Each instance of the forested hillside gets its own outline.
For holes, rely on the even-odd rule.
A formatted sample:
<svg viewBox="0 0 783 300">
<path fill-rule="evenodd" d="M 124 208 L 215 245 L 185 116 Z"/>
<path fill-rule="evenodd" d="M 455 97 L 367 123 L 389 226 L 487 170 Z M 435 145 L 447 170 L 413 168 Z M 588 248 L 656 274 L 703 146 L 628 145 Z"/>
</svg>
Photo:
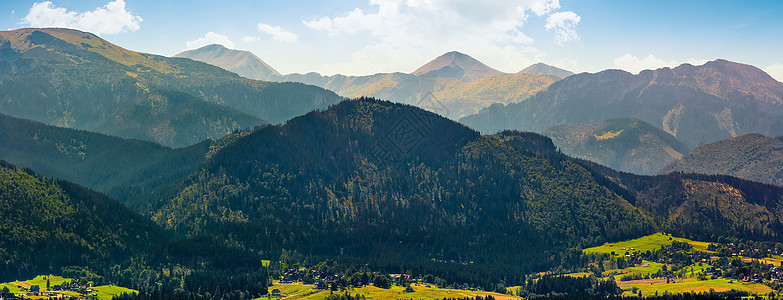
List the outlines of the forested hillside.
<svg viewBox="0 0 783 300">
<path fill-rule="evenodd" d="M 59 272 L 61 267 L 73 265 L 91 265 L 95 267 L 106 267 L 138 252 L 144 252 L 156 242 L 163 241 L 168 235 L 152 222 L 115 201 L 97 193 L 67 182 L 52 180 L 0 161 L 0 280 L 9 280 L 37 274 Z"/>
<path fill-rule="evenodd" d="M 152 217 L 160 224 L 190 235 L 211 234 L 233 238 L 238 242 L 264 253 L 279 253 L 280 249 L 296 250 L 307 255 L 358 260 L 396 269 L 402 264 L 424 270 L 448 270 L 452 280 L 490 280 L 482 275 L 502 276 L 559 265 L 558 255 L 566 248 L 635 236 L 653 231 L 655 225 L 624 199 L 599 184 L 590 172 L 564 156 L 549 152 L 554 148 L 547 138 L 510 132 L 494 136 L 480 136 L 477 132 L 418 108 L 370 99 L 345 101 L 325 111 L 307 114 L 283 125 L 260 129 L 220 151 L 205 166 L 187 179 L 179 194 Z"/>
<path fill-rule="evenodd" d="M 759 182 L 783 186 L 783 137 L 775 138 L 768 137 L 758 134 L 748 134 L 699 146 L 681 159 L 664 168 L 660 173 L 668 173 L 673 171 L 680 172 L 729 175 Z"/>
<path fill-rule="evenodd" d="M 0 114 L 0 158 L 21 167 L 30 168 L 46 176 L 67 180 L 104 193 L 115 199 L 137 208 L 144 205 L 143 200 L 150 201 L 161 198 L 161 189 L 185 176 L 205 161 L 207 154 L 212 147 L 218 146 L 219 142 L 206 141 L 186 148 L 173 149 L 150 142 L 124 139 L 91 132 L 51 126 L 32 121 L 14 118 Z"/>
<path fill-rule="evenodd" d="M 617 171 L 583 160 L 582 165 L 605 177 L 609 186 L 614 185 L 613 189 L 634 203 L 644 214 L 652 217 L 660 229 L 680 236 L 709 241 L 714 241 L 721 237 L 735 237 L 745 239 L 779 241 L 783 232 L 783 188 L 776 186 L 723 175 L 710 175 L 677 173 L 653 176 L 641 176 Z"/>
</svg>

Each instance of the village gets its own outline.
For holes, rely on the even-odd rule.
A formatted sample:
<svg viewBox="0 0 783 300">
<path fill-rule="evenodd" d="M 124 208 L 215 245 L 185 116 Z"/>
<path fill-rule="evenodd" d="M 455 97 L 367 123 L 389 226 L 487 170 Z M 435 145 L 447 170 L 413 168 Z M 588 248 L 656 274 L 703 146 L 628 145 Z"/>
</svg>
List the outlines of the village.
<svg viewBox="0 0 783 300">
<path fill-rule="evenodd" d="M 70 299 L 100 299 L 98 300 L 110 299 L 115 295 L 123 293 L 135 293 L 135 291 L 130 289 L 110 285 L 102 286 L 93 286 L 91 282 L 81 283 L 74 279 L 64 278 L 59 276 L 47 275 L 42 275 L 29 280 L 0 283 L 0 300 L 13 299 L 43 299 L 47 298 Z"/>
</svg>

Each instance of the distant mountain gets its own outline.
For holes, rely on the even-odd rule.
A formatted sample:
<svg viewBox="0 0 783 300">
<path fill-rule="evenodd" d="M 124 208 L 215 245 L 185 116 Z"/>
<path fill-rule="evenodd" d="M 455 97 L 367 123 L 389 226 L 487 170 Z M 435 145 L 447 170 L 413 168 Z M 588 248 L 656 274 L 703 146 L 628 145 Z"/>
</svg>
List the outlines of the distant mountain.
<svg viewBox="0 0 783 300">
<path fill-rule="evenodd" d="M 418 76 L 425 76 L 447 78 L 454 78 L 464 82 L 468 82 L 495 75 L 502 74 L 502 72 L 498 71 L 463 53 L 453 51 L 444 54 L 415 70 L 412 74 Z"/>
<path fill-rule="evenodd" d="M 0 114 L 0 159 L 21 167 L 30 168 L 46 176 L 67 180 L 96 190 L 134 207 L 142 205 L 142 199 L 152 200 L 159 197 L 160 189 L 190 173 L 204 161 L 214 142 L 204 142 L 185 148 L 173 149 L 149 142 L 137 140 L 128 140 L 102 134 L 51 126 L 32 121 L 14 118 Z"/>
<path fill-rule="evenodd" d="M 570 76 L 553 84 L 545 90 L 521 103 L 491 106 L 474 115 L 460 119 L 464 124 L 485 132 L 494 132 L 505 129 L 516 129 L 540 132 L 552 127 L 562 125 L 575 125 L 615 118 L 633 117 L 649 123 L 669 133 L 691 148 L 701 144 L 752 132 L 775 136 L 783 133 L 783 85 L 756 67 L 717 59 L 702 66 L 682 65 L 673 69 L 665 68 L 652 71 L 646 70 L 637 75 L 617 70 L 608 70 L 593 74 L 586 73 Z"/>
<path fill-rule="evenodd" d="M 20 29 L 0 32 L 0 113 L 63 127 L 87 130 L 156 142 L 168 146 L 179 147 L 195 144 L 207 138 L 218 138 L 236 129 L 252 127 L 270 122 L 277 123 L 318 108 L 324 108 L 343 99 L 333 93 L 319 88 L 292 83 L 272 83 L 249 80 L 217 67 L 183 58 L 169 58 L 130 51 L 112 44 L 92 34 L 68 29 Z"/>
<path fill-rule="evenodd" d="M 708 174 L 724 174 L 755 181 L 783 186 L 783 138 L 772 138 L 757 134 L 744 135 L 699 146 L 688 154 L 661 171 L 663 173 L 668 173 L 673 171 Z"/>
<path fill-rule="evenodd" d="M 553 66 L 547 65 L 543 63 L 536 63 L 518 72 L 524 74 L 538 75 L 542 75 L 553 76 L 561 78 L 565 78 L 574 74 L 573 72 L 561 69 Z"/>
<path fill-rule="evenodd" d="M 609 167 L 618 170 L 637 174 L 650 175 L 655 174 L 662 168 L 680 158 L 688 152 L 688 148 L 678 141 L 671 135 L 641 120 L 630 118 L 624 118 L 572 126 L 558 126 L 546 131 L 545 135 L 549 136 L 557 147 L 570 156 L 586 159 Z"/>
<path fill-rule="evenodd" d="M 192 59 L 214 65 L 235 73 L 243 77 L 258 80 L 268 80 L 273 76 L 280 76 L 281 74 L 262 60 L 249 51 L 235 50 L 230 49 L 218 44 L 212 44 L 196 49 L 182 52 L 174 56 Z"/>
<path fill-rule="evenodd" d="M 300 82 L 325 88 L 333 91 L 342 96 L 350 98 L 363 97 L 372 97 L 389 100 L 395 102 L 414 105 L 453 119 L 476 113 L 481 109 L 495 103 L 507 104 L 521 102 L 559 79 L 553 76 L 544 76 L 524 74 L 508 74 L 497 71 L 466 55 L 458 52 L 449 52 L 422 66 L 412 74 L 400 73 L 382 73 L 365 76 L 346 76 L 342 75 L 324 76 L 316 73 L 298 74 L 290 74 L 282 76 L 273 76 L 271 80 L 281 82 Z"/>
<path fill-rule="evenodd" d="M 168 235 L 152 222 L 115 201 L 97 193 L 67 182 L 52 180 L 0 161 L 0 230 L 2 234 L 0 241 L 0 256 L 3 262 L 0 272 L 0 281 L 17 280 L 23 277 L 60 272 L 60 267 L 92 264 L 95 268 L 117 262 L 125 257 L 149 249 L 154 241 L 161 241 Z"/>
</svg>

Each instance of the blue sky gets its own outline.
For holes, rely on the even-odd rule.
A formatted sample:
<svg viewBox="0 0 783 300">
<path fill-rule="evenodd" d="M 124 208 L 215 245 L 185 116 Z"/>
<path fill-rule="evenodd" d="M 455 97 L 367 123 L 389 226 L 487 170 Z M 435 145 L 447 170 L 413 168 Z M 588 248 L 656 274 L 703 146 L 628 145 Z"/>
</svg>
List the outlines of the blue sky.
<svg viewBox="0 0 783 300">
<path fill-rule="evenodd" d="M 635 73 L 641 70 L 685 63 L 699 64 L 720 58 L 753 65 L 763 69 L 783 82 L 783 1 L 701 1 L 509 0 L 399 0 L 313 1 L 224 1 L 80 0 L 46 1 L 0 1 L 0 27 L 7 30 L 28 27 L 68 27 L 92 32 L 116 44 L 132 50 L 170 56 L 187 49 L 211 43 L 220 43 L 233 49 L 249 50 L 283 73 L 315 71 L 326 74 L 360 75 L 381 72 L 410 72 L 440 54 L 453 50 L 464 52 L 501 71 L 514 72 L 539 61 L 577 72 L 595 72 L 610 68 L 619 68 Z"/>
</svg>

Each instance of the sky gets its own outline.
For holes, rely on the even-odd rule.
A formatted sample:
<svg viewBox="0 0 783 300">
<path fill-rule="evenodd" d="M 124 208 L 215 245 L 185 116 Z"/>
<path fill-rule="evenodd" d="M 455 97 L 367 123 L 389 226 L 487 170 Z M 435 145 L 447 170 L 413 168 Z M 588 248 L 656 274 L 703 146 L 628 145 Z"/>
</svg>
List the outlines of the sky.
<svg viewBox="0 0 783 300">
<path fill-rule="evenodd" d="M 410 72 L 447 51 L 458 51 L 469 55 L 502 72 L 516 72 L 534 63 L 541 62 L 576 72 L 596 72 L 606 69 L 621 69 L 634 73 L 647 69 L 676 66 L 683 63 L 700 64 L 720 58 L 756 66 L 783 83 L 783 1 L 667 0 L 483 0 L 360 0 L 346 1 L 187 0 L 71 0 L 31 1 L 2 0 L 0 4 L 0 27 L 4 30 L 33 27 L 65 27 L 91 32 L 115 44 L 131 50 L 168 56 L 216 42 L 229 48 L 250 51 L 282 73 L 308 73 L 362 75 L 387 72 Z"/>
</svg>

